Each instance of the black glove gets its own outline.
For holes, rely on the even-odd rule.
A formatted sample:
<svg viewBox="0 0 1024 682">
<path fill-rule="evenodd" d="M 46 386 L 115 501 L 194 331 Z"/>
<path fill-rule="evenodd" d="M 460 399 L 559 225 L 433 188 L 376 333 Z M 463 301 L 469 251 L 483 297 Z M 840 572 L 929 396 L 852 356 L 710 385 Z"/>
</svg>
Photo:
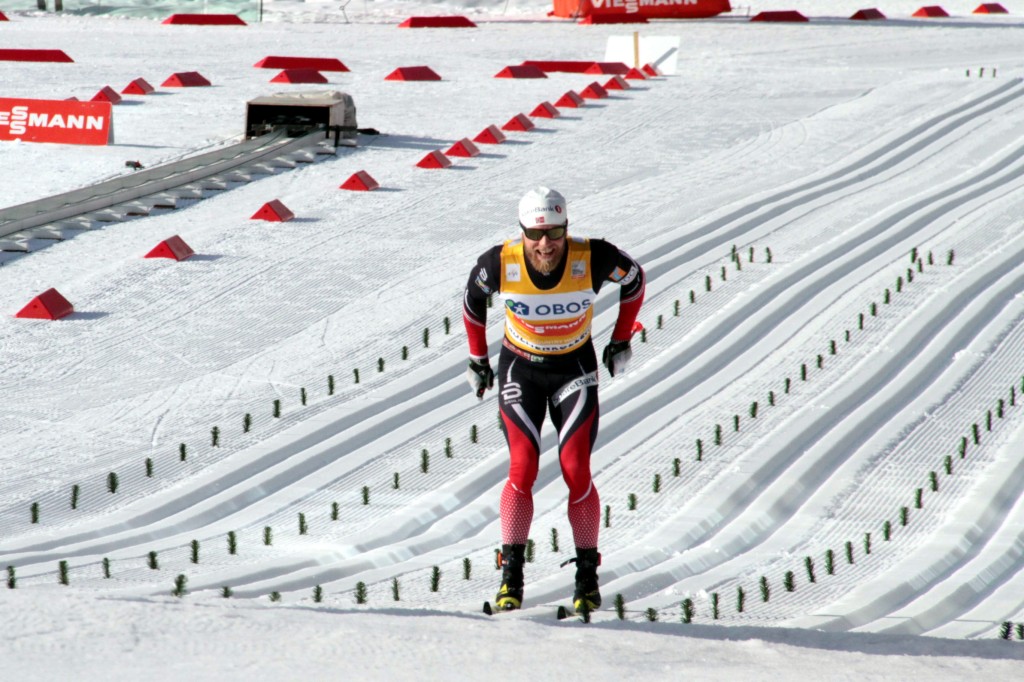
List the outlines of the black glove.
<svg viewBox="0 0 1024 682">
<path fill-rule="evenodd" d="M 481 362 L 470 358 L 468 363 L 467 378 L 474 394 L 477 398 L 482 399 L 485 391 L 493 387 L 494 375 L 487 359 L 485 357 Z"/>
<path fill-rule="evenodd" d="M 624 372 L 626 369 L 632 356 L 631 346 L 629 341 L 618 341 L 612 340 L 604 350 L 603 355 L 603 363 L 613 377 Z"/>
</svg>

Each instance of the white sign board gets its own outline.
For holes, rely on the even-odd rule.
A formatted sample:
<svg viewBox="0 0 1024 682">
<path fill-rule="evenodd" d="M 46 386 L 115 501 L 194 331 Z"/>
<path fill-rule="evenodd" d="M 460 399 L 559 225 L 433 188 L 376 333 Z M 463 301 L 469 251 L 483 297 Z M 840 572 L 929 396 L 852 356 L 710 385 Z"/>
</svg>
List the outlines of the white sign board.
<svg viewBox="0 0 1024 682">
<path fill-rule="evenodd" d="M 629 66 L 642 66 L 649 63 L 665 75 L 674 75 L 678 72 L 677 64 L 679 51 L 680 37 L 645 37 L 641 35 L 639 39 L 639 65 L 634 64 L 634 35 L 626 36 L 609 36 L 604 61 L 611 62 L 622 62 Z"/>
</svg>

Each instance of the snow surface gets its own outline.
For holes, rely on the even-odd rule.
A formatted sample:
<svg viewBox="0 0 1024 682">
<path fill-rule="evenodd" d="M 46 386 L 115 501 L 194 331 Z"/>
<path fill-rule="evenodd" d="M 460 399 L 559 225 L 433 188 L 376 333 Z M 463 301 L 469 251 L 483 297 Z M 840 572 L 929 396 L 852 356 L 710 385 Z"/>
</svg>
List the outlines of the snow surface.
<svg viewBox="0 0 1024 682">
<path fill-rule="evenodd" d="M 1024 671 L 1022 642 L 999 639 L 1002 623 L 1024 624 L 1024 383 L 1024 149 L 1023 2 L 1005 2 L 1009 15 L 974 15 L 975 2 L 947 2 L 948 20 L 912 19 L 915 2 L 885 3 L 886 22 L 848 22 L 861 2 L 785 2 L 812 18 L 809 24 L 750 24 L 748 15 L 781 6 L 757 1 L 713 20 L 588 27 L 546 17 L 546 2 L 266 2 L 263 22 L 239 27 L 163 26 L 167 5 L 79 5 L 63 16 L 4 6 L 3 46 L 65 49 L 75 64 L 3 64 L 3 96 L 83 99 L 141 76 L 157 86 L 173 72 L 198 70 L 214 82 L 211 88 L 159 90 L 115 107 L 115 145 L 97 148 L 0 142 L 0 206 L 7 207 L 131 173 L 126 159 L 151 167 L 238 140 L 247 99 L 274 92 L 321 90 L 326 86 L 280 86 L 252 64 L 267 55 L 337 57 L 352 71 L 328 74 L 330 86 L 354 96 L 360 125 L 381 131 L 332 157 L 239 182 L 142 218 L 61 232 L 64 242 L 30 238 L 31 254 L 0 252 L 0 568 L 14 567 L 17 589 L 4 591 L 0 666 L 4 679 L 567 679 L 1011 679 Z M 496 590 L 497 501 L 507 462 L 493 395 L 478 403 L 465 385 L 460 293 L 477 254 L 515 232 L 514 207 L 523 191 L 542 182 L 567 194 L 574 233 L 608 238 L 645 264 L 650 282 L 631 370 L 615 380 L 602 373 L 602 419 L 592 470 L 611 524 L 601 530 L 605 605 L 589 625 L 553 617 L 571 593 L 571 540 L 553 435 L 545 433 L 524 611 L 487 618 L 479 608 Z M 554 73 L 546 80 L 495 79 L 493 74 L 524 59 L 605 60 L 607 39 L 637 30 L 643 38 L 680 38 L 679 75 L 653 79 L 547 121 L 445 171 L 415 168 L 421 156 L 604 77 Z M 56 323 L 14 318 L 22 305 L 52 286 L 74 303 L 76 313 Z M 470 14 L 474 30 L 396 30 L 407 15 Z M 171 235 L 180 235 L 198 254 L 180 263 L 140 256 Z M 599 297 L 594 332 L 600 349 L 615 319 L 615 292 Z M 298 217 L 281 225 L 248 219 L 264 202 L 278 198 Z M 427 64 L 442 82 L 385 82 L 393 68 Z M 383 187 L 367 194 L 337 189 L 356 170 L 367 170 Z M 187 595 L 170 596 L 177 575 L 187 577 Z M 611 607 L 617 593 L 626 601 L 625 621 Z M 60 561 L 67 561 L 69 586 L 58 584 Z M 693 623 L 682 624 L 685 599 L 694 606 Z M 357 583 L 366 585 L 367 604 L 356 604 Z"/>
</svg>

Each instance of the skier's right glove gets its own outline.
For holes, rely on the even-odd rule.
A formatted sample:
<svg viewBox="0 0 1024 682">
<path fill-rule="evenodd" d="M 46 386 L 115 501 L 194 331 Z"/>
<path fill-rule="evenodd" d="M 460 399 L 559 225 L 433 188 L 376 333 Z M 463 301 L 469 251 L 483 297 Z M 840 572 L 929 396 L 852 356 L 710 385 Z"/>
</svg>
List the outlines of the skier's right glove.
<svg viewBox="0 0 1024 682">
<path fill-rule="evenodd" d="M 467 378 L 474 394 L 478 399 L 482 399 L 486 390 L 493 387 L 494 375 L 487 359 L 485 358 L 481 361 L 477 361 L 470 357 L 468 365 Z"/>
<path fill-rule="evenodd" d="M 613 377 L 624 372 L 632 356 L 632 353 L 629 341 L 618 341 L 612 340 L 605 349 L 603 355 L 603 363 L 607 368 Z"/>
</svg>

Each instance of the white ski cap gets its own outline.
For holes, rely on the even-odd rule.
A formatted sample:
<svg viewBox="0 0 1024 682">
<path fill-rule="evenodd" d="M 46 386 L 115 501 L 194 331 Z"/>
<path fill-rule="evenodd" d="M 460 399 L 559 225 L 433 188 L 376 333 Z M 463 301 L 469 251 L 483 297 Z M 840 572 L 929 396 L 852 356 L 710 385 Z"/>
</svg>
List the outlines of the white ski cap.
<svg viewBox="0 0 1024 682">
<path fill-rule="evenodd" d="M 538 186 L 525 194 L 520 201 L 518 209 L 520 225 L 524 228 L 566 226 L 568 222 L 567 215 L 566 201 L 563 195 L 556 191 L 543 186 Z"/>
</svg>

